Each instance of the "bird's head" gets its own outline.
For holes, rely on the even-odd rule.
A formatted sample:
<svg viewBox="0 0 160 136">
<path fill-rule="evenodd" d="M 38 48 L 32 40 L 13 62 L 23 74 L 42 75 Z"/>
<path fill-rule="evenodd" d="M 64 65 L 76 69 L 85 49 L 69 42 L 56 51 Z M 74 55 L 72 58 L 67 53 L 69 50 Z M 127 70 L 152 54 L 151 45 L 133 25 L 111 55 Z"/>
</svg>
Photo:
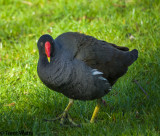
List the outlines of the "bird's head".
<svg viewBox="0 0 160 136">
<path fill-rule="evenodd" d="M 47 58 L 49 63 L 50 63 L 50 59 L 53 55 L 54 51 L 54 41 L 52 37 L 50 35 L 46 34 L 44 35 L 42 35 L 39 39 L 37 44 L 39 51 L 40 58 L 41 57 L 46 57 Z"/>
</svg>

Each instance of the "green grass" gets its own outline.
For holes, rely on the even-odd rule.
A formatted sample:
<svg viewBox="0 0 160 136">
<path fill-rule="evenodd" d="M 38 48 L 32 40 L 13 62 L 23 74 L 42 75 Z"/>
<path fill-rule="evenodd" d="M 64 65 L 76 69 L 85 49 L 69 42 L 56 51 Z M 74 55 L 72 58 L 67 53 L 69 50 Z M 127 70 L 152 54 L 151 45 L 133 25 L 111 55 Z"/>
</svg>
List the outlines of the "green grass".
<svg viewBox="0 0 160 136">
<path fill-rule="evenodd" d="M 1 0 L 0 3 L 0 130 L 1 134 L 7 135 L 7 132 L 29 131 L 36 135 L 40 134 L 45 135 L 101 135 L 122 135 L 126 136 L 131 135 L 160 135 L 160 4 L 159 0 L 115 0 L 111 1 L 101 0 L 81 0 L 77 1 L 71 0 L 59 0 L 55 1 L 45 0 L 26 1 L 16 0 Z M 44 86 L 38 77 L 37 72 L 38 52 L 36 43 L 38 39 L 42 34 L 49 33 L 55 38 L 60 34 L 69 31 L 78 31 L 121 46 L 128 46 L 131 50 L 135 48 L 139 50 L 139 58 L 129 69 L 127 74 L 118 80 L 111 92 L 103 98 L 107 101 L 107 106 L 101 108 L 95 124 L 88 124 L 96 102 L 94 101 L 75 101 L 70 113 L 75 122 L 86 124 L 81 128 L 61 127 L 58 121 L 51 123 L 44 122 L 43 118 L 53 118 L 61 114 L 69 100 L 63 95 L 50 90 Z M 149 100 L 142 91 L 136 84 L 131 81 L 135 78 L 148 94 Z M 135 37 L 130 40 L 130 35 Z"/>
</svg>

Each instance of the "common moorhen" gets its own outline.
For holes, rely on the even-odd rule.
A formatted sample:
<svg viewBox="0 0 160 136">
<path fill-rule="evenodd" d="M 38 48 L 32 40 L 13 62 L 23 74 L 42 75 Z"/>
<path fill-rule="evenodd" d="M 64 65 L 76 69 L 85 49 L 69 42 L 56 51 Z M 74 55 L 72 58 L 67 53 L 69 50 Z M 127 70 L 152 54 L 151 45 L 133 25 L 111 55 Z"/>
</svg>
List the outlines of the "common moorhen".
<svg viewBox="0 0 160 136">
<path fill-rule="evenodd" d="M 74 100 L 92 100 L 97 99 L 97 106 L 96 106 L 91 119 L 90 122 L 93 123 L 100 107 L 102 100 L 101 98 L 111 91 L 112 86 L 114 85 L 118 78 L 122 76 L 126 73 L 128 68 L 138 57 L 138 51 L 135 49 L 131 51 L 126 47 L 120 47 L 114 44 L 103 41 L 87 35 L 76 32 L 68 32 L 60 35 L 54 40 L 50 35 L 46 34 L 41 36 L 38 41 L 37 45 L 39 50 L 39 59 L 37 69 L 39 77 L 44 84 L 50 89 L 58 92 L 63 94 L 69 98 L 69 104 L 61 115 L 53 120 L 60 119 L 60 124 L 63 124 L 66 117 L 73 125 L 77 126 L 77 124 L 73 122 L 68 113 L 68 111 L 72 105 Z"/>
</svg>

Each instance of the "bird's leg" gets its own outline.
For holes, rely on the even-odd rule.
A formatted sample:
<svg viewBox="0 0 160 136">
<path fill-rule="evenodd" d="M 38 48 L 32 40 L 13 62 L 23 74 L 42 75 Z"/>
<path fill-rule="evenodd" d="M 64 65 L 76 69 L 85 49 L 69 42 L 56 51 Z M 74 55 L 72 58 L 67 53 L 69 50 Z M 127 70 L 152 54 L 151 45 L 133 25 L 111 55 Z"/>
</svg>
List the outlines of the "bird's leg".
<svg viewBox="0 0 160 136">
<path fill-rule="evenodd" d="M 73 99 L 69 99 L 69 102 L 67 106 L 62 114 L 56 118 L 51 120 L 44 120 L 47 121 L 51 121 L 60 120 L 60 124 L 63 125 L 64 125 L 65 119 L 69 119 L 67 120 L 74 126 L 80 126 L 74 122 L 68 113 L 69 109 L 70 109 L 74 102 Z"/>
<path fill-rule="evenodd" d="M 98 99 L 97 102 L 97 104 L 95 108 L 91 118 L 90 123 L 94 123 L 96 117 L 100 108 L 102 101 L 102 99 Z"/>
<path fill-rule="evenodd" d="M 72 106 L 74 102 L 73 99 L 69 99 L 69 102 L 63 113 L 60 115 L 61 121 L 60 119 L 60 124 L 64 125 L 62 124 L 64 124 L 64 119 L 67 118 L 69 119 L 68 112 L 71 107 Z"/>
</svg>

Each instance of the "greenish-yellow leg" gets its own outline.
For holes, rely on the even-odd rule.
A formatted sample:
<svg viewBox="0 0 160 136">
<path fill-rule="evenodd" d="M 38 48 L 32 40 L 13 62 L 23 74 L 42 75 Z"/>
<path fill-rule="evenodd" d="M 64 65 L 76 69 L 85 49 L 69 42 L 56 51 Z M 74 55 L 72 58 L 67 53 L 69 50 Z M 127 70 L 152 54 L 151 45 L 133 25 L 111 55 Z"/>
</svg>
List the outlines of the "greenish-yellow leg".
<svg viewBox="0 0 160 136">
<path fill-rule="evenodd" d="M 54 119 L 49 120 L 45 119 L 45 121 L 51 121 L 60 120 L 60 124 L 63 125 L 64 125 L 65 119 L 69 119 L 67 120 L 74 126 L 79 126 L 79 125 L 75 123 L 69 115 L 68 112 L 71 107 L 72 106 L 74 102 L 73 99 L 69 99 L 69 102 L 63 113 L 61 115 Z"/>
<path fill-rule="evenodd" d="M 96 117 L 97 117 L 99 109 L 100 109 L 101 104 L 102 100 L 100 99 L 98 99 L 97 102 L 97 104 L 95 108 L 91 118 L 90 123 L 94 123 Z"/>
</svg>

